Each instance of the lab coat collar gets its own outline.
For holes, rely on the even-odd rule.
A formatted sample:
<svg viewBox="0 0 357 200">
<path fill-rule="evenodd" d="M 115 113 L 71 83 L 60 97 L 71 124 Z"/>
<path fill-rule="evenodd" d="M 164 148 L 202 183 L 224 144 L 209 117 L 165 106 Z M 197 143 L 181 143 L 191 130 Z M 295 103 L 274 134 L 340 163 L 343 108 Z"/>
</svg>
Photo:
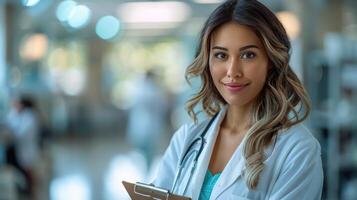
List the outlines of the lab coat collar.
<svg viewBox="0 0 357 200">
<path fill-rule="evenodd" d="M 192 199 L 198 199 L 205 176 L 205 175 L 207 171 L 211 156 L 217 136 L 219 131 L 220 125 L 224 118 L 226 113 L 227 107 L 228 106 L 224 106 L 218 114 L 217 118 L 214 121 L 211 126 L 208 130 L 206 135 L 205 138 L 206 143 L 201 155 L 198 160 L 197 164 L 197 168 L 192 178 L 192 184 L 190 188 L 192 188 L 191 193 Z"/>
<path fill-rule="evenodd" d="M 244 137 L 242 141 L 234 153 L 224 169 L 221 174 L 220 177 L 216 183 L 216 185 L 213 189 L 210 199 L 216 199 L 227 189 L 233 184 L 234 184 L 237 179 L 242 178 L 242 174 L 246 167 L 245 164 L 245 159 L 243 155 L 244 147 L 245 142 L 246 144 L 247 137 Z M 274 140 L 274 144 L 269 146 L 264 152 L 264 157 L 265 157 L 263 162 L 265 162 L 270 156 L 271 155 L 275 145 L 275 141 Z"/>
<path fill-rule="evenodd" d="M 222 172 L 211 194 L 211 198 L 209 199 L 215 199 L 227 189 L 239 178 L 241 178 L 243 170 L 244 170 L 245 166 L 245 161 L 242 153 L 243 149 L 244 139 L 235 151 L 231 158 Z"/>
</svg>

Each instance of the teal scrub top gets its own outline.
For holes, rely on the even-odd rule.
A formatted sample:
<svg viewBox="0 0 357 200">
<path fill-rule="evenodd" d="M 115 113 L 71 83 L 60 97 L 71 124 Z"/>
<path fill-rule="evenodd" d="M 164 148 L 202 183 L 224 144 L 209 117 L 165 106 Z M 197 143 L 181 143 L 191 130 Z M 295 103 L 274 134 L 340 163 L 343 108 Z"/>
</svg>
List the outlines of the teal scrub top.
<svg viewBox="0 0 357 200">
<path fill-rule="evenodd" d="M 213 175 L 210 170 L 207 170 L 203 184 L 201 190 L 200 197 L 199 195 L 199 200 L 209 200 L 210 197 L 213 189 L 215 185 L 221 174 L 222 173 L 217 173 Z"/>
</svg>

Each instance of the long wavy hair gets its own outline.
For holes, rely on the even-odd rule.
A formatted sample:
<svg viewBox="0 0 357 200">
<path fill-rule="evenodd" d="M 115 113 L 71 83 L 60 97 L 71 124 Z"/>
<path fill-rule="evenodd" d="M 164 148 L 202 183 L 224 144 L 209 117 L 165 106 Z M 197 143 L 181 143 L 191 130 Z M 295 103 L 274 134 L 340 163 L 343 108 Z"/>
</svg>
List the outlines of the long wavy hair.
<svg viewBox="0 0 357 200">
<path fill-rule="evenodd" d="M 253 110 L 250 120 L 250 128 L 246 134 L 243 153 L 245 160 L 245 169 L 243 173 L 246 184 L 249 188 L 254 189 L 258 186 L 259 177 L 264 167 L 264 152 L 274 141 L 280 130 L 286 129 L 305 120 L 309 114 L 311 109 L 311 105 L 309 97 L 302 84 L 289 65 L 291 44 L 284 28 L 273 12 L 256 0 L 228 0 L 223 3 L 214 10 L 207 20 L 201 32 L 200 41 L 194 61 L 187 67 L 185 77 L 188 82 L 195 77 L 200 77 L 201 81 L 201 86 L 199 90 L 192 98 L 187 101 L 186 106 L 188 113 L 196 123 L 198 112 L 193 109 L 200 104 L 205 113 L 211 116 L 218 112 L 223 105 L 227 104 L 216 88 L 211 77 L 209 67 L 210 43 L 212 34 L 217 28 L 226 23 L 233 21 L 251 28 L 262 42 L 268 56 L 270 68 L 268 72 L 266 83 L 253 106 Z"/>
</svg>

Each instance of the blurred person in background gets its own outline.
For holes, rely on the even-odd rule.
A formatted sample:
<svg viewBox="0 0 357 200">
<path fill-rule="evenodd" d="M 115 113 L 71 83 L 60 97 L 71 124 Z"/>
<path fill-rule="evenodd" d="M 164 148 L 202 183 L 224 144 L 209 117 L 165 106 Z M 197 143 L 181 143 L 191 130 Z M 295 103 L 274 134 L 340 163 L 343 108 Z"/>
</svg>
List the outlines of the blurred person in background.
<svg viewBox="0 0 357 200">
<path fill-rule="evenodd" d="M 169 190 L 173 193 L 190 197 L 194 200 L 258 199 L 291 200 L 316 200 L 321 199 L 323 179 L 320 144 L 306 127 L 301 123 L 308 117 L 311 107 L 308 95 L 303 85 L 289 65 L 291 45 L 284 27 L 272 11 L 257 0 L 229 0 L 224 2 L 211 13 L 202 30 L 197 53 L 193 62 L 187 69 L 186 78 L 198 77 L 202 79 L 200 90 L 188 101 L 187 110 L 195 123 L 183 125 L 174 135 L 162 159 L 154 185 Z M 209 117 L 202 121 L 196 120 L 200 111 L 204 111 Z M 199 106 L 199 111 L 195 110 Z"/>
<path fill-rule="evenodd" d="M 157 76 L 153 70 L 146 71 L 146 75 L 134 83 L 132 94 L 133 95 L 131 108 L 129 112 L 127 136 L 129 142 L 131 146 L 140 151 L 146 160 L 146 169 L 149 171 L 154 157 L 157 151 L 166 128 L 166 118 L 168 110 L 168 102 L 165 91 L 158 83 Z"/>
<path fill-rule="evenodd" d="M 24 187 L 20 189 L 24 194 L 30 198 L 34 196 L 35 176 L 35 172 L 36 164 L 39 158 L 39 140 L 40 124 L 38 112 L 37 107 L 34 100 L 29 96 L 24 95 L 13 101 L 11 110 L 7 116 L 6 121 L 7 126 L 11 135 L 9 144 L 7 150 L 7 163 L 13 166 L 21 172 L 24 177 L 26 183 Z"/>
<path fill-rule="evenodd" d="M 354 123 L 356 118 L 355 117 L 355 113 L 356 111 L 354 107 L 353 100 L 354 102 L 353 95 L 353 89 L 351 88 L 344 88 L 342 91 L 341 99 L 336 106 L 335 117 L 337 119 L 333 120 L 340 126 L 344 128 L 345 127 L 353 126 L 352 125 L 352 123 Z"/>
</svg>

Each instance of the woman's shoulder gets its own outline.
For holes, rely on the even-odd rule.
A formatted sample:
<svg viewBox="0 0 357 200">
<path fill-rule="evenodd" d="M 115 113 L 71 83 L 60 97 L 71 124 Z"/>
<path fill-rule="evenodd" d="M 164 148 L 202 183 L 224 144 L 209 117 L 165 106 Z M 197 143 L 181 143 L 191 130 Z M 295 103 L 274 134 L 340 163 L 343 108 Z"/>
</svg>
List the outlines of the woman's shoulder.
<svg viewBox="0 0 357 200">
<path fill-rule="evenodd" d="M 280 132 L 279 133 L 277 137 L 276 145 L 282 147 L 286 149 L 303 148 L 315 149 L 319 151 L 320 151 L 320 145 L 318 141 L 313 135 L 309 129 L 303 124 L 298 124 L 286 129 L 285 129 Z"/>
<path fill-rule="evenodd" d="M 315 138 L 309 129 L 302 123 L 294 125 L 292 127 L 285 129 L 281 130 L 278 135 L 278 137 L 283 138 L 287 138 L 297 140 L 316 140 Z"/>
<path fill-rule="evenodd" d="M 266 151 L 267 158 L 266 163 L 272 162 L 276 162 L 281 163 L 279 165 L 286 165 L 286 163 L 312 163 L 321 162 L 321 149 L 320 145 L 318 141 L 306 126 L 302 124 L 298 124 L 286 129 L 279 132 L 273 146 Z M 276 164 L 270 166 L 276 167 Z"/>
</svg>

